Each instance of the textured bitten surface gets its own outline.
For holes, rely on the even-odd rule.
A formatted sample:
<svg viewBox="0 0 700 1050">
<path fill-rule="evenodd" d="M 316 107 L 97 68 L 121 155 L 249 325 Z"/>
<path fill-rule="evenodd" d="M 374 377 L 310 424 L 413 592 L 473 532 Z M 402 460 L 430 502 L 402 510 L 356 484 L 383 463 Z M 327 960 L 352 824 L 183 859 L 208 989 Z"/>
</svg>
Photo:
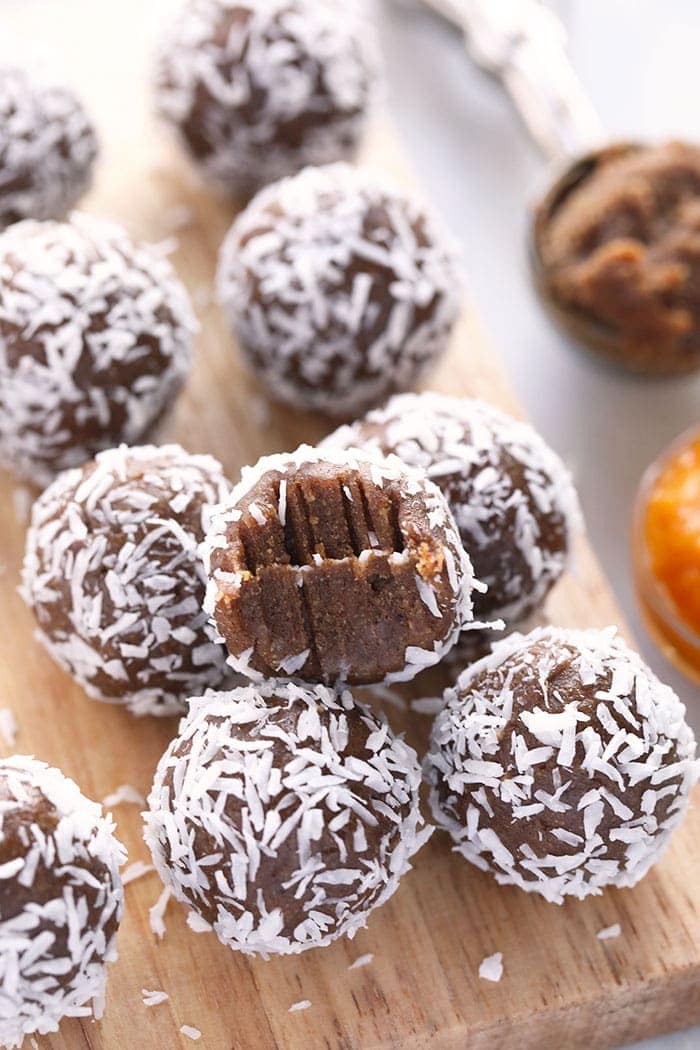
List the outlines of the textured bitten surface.
<svg viewBox="0 0 700 1050">
<path fill-rule="evenodd" d="M 494 646 L 491 654 L 465 671 L 445 696 L 446 704 L 436 719 L 425 767 L 431 789 L 430 802 L 435 821 L 451 834 L 459 851 L 479 868 L 492 871 L 500 883 L 517 885 L 559 904 L 568 895 L 582 898 L 609 886 L 633 886 L 660 856 L 687 808 L 689 792 L 699 773 L 693 733 L 685 721 L 685 708 L 673 691 L 658 680 L 637 655 L 615 636 L 615 629 L 579 631 L 544 626 L 526 635 L 513 635 Z"/>
<path fill-rule="evenodd" d="M 1 62 L 0 67 L 0 229 L 23 219 L 58 219 L 67 214 L 89 188 L 97 149 L 95 131 L 80 101 L 69 88 L 50 82 L 44 75 Z"/>
<path fill-rule="evenodd" d="M 13 1047 L 21 1045 L 25 1034 L 55 1032 L 62 1017 L 90 1014 L 101 1015 L 106 977 L 105 964 L 116 959 L 115 937 L 123 910 L 123 891 L 118 867 L 127 858 L 124 848 L 114 837 L 112 820 L 103 818 L 100 806 L 84 797 L 74 782 L 34 758 L 15 757 L 0 760 L 0 1045 Z"/>
<path fill-rule="evenodd" d="M 344 450 L 315 450 L 303 445 L 295 453 L 265 457 L 254 467 L 246 469 L 227 502 L 214 513 L 203 551 L 210 578 L 205 605 L 227 643 L 234 669 L 248 676 L 296 676 L 307 681 L 366 683 L 413 678 L 421 668 L 438 662 L 471 619 L 472 571 L 445 500 L 433 484 L 410 472 L 395 458 L 386 460 Z"/>
<path fill-rule="evenodd" d="M 337 429 L 321 447 L 356 448 L 396 455 L 409 466 L 423 470 L 446 496 L 478 579 L 489 589 L 474 595 L 474 612 L 477 619 L 502 618 L 510 628 L 536 612 L 569 562 L 574 535 L 580 526 L 578 500 L 567 468 L 532 428 L 484 402 L 429 392 L 399 395 L 355 423 Z M 477 632 L 470 632 L 464 643 L 475 642 Z"/>
<path fill-rule="evenodd" d="M 145 838 L 162 879 L 214 929 L 223 943 L 249 954 L 290 954 L 321 946 L 365 926 L 369 912 L 392 896 L 412 857 L 430 835 L 419 812 L 420 767 L 414 751 L 369 709 L 353 700 L 351 693 L 289 683 L 267 682 L 191 700 L 188 714 L 158 766 L 145 820 Z"/>
<path fill-rule="evenodd" d="M 293 405 L 338 416 L 356 415 L 394 392 L 412 385 L 444 352 L 459 309 L 460 279 L 450 240 L 434 216 L 382 175 L 337 163 L 320 169 L 310 168 L 264 189 L 236 220 L 221 249 L 218 276 L 219 295 L 248 360 L 274 396 Z"/>
<path fill-rule="evenodd" d="M 598 323 L 617 335 L 619 345 L 614 356 L 634 369 L 651 373 L 681 373 L 698 369 L 700 360 L 700 147 L 685 142 L 669 142 L 650 146 L 606 149 L 588 176 L 559 202 L 546 222 L 542 219 L 538 243 L 544 288 L 560 307 L 567 309 L 576 319 Z"/>
<path fill-rule="evenodd" d="M 23 595 L 37 617 L 41 639 L 52 656 L 96 699 L 126 704 L 134 713 L 167 715 L 182 711 L 187 695 L 223 684 L 226 655 L 202 609 L 207 579 L 198 552 L 208 508 L 228 495 L 229 488 L 218 462 L 211 457 L 190 455 L 177 445 L 108 449 L 86 466 L 61 474 L 34 504 L 23 569 Z"/>
<path fill-rule="evenodd" d="M 11 227 L 0 236 L 0 460 L 35 484 L 46 485 L 58 471 L 84 463 L 98 451 L 124 441 L 130 444 L 140 441 L 156 425 L 175 399 L 189 371 L 195 322 L 186 292 L 167 260 L 147 247 L 135 246 L 120 227 L 85 214 L 74 214 L 68 222 L 22 222 Z"/>
<path fill-rule="evenodd" d="M 161 115 L 176 128 L 186 148 L 205 175 L 225 191 L 238 197 L 247 197 L 262 186 L 306 167 L 352 158 L 362 134 L 376 78 L 378 61 L 376 43 L 368 26 L 347 2 L 341 5 L 330 0 L 190 0 L 163 41 L 157 69 L 157 98 Z"/>
</svg>

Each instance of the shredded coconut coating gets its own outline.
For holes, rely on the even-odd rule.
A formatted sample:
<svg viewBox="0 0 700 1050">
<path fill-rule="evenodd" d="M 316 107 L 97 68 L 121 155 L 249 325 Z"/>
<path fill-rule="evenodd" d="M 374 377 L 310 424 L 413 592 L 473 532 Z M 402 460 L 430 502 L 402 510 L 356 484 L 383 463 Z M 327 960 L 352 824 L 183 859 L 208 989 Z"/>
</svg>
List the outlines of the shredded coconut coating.
<svg viewBox="0 0 700 1050">
<path fill-rule="evenodd" d="M 98 148 L 94 128 L 80 101 L 69 88 L 51 82 L 40 72 L 25 70 L 2 61 L 0 65 L 0 228 L 23 219 L 57 219 L 67 214 L 89 188 Z"/>
<path fill-rule="evenodd" d="M 100 806 L 84 797 L 75 783 L 56 770 L 30 757 L 18 756 L 0 761 L 0 1046 L 19 1048 L 26 1034 L 55 1032 L 63 1016 L 102 1016 L 107 963 L 116 961 L 116 932 L 123 913 L 123 890 L 118 868 L 126 859 L 125 849 L 114 837 L 111 818 L 103 818 Z"/>
<path fill-rule="evenodd" d="M 135 714 L 169 715 L 182 712 L 185 698 L 194 691 L 222 685 L 226 672 L 225 649 L 219 645 L 202 609 L 207 579 L 198 552 L 209 507 L 225 497 L 229 489 L 219 463 L 210 456 L 192 455 L 175 445 L 109 449 L 89 464 L 61 474 L 34 504 L 23 566 L 22 595 L 37 617 L 41 640 L 53 658 L 97 700 L 124 704 Z"/>
<path fill-rule="evenodd" d="M 120 443 L 138 443 L 160 420 L 177 395 L 189 371 L 195 322 L 186 292 L 167 260 L 149 248 L 134 245 L 120 227 L 88 215 L 75 213 L 68 222 L 21 222 L 9 228 L 0 237 L 0 461 L 36 484 L 46 485 L 59 470 L 82 464 L 100 450 Z"/>
<path fill-rule="evenodd" d="M 475 584 L 471 563 L 460 542 L 457 528 L 444 497 L 432 482 L 397 459 L 344 449 L 316 449 L 302 444 L 295 452 L 262 457 L 256 465 L 243 468 L 241 479 L 225 502 L 214 509 L 201 551 L 209 578 L 204 608 L 227 639 L 232 669 L 255 681 L 265 674 L 315 681 L 360 683 L 406 681 L 442 660 L 464 628 L 482 626 L 473 621 L 471 594 Z M 377 675 L 369 673 L 371 632 L 384 633 L 391 613 L 386 604 L 396 592 L 385 590 L 380 623 L 363 622 L 364 642 L 358 646 L 351 620 L 357 610 L 332 608 L 346 601 L 344 586 L 325 573 L 348 571 L 342 578 L 355 597 L 369 618 L 377 614 L 371 572 L 379 565 L 385 574 L 400 574 L 408 611 L 402 626 L 406 640 L 399 666 Z M 344 530 L 356 507 L 361 509 L 366 548 L 358 552 L 357 539 L 353 552 L 341 557 L 331 552 L 332 525 L 302 491 L 299 498 L 313 534 L 302 565 L 293 560 L 302 554 L 290 540 L 289 527 L 305 531 L 292 520 L 291 493 L 305 473 L 330 475 L 337 483 L 335 514 Z M 287 590 L 287 635 L 290 647 L 297 606 L 301 625 L 311 625 L 298 632 L 309 644 L 279 654 L 272 669 L 261 656 L 272 632 L 264 577 L 279 579 L 280 572 L 291 575 L 293 584 Z M 370 485 L 376 494 L 389 494 L 398 504 L 395 530 L 378 536 L 381 527 L 367 490 Z M 250 560 L 250 530 L 276 534 L 268 546 L 276 552 L 276 564 L 254 565 Z M 252 648 L 235 648 L 225 626 L 232 608 L 237 625 L 242 622 L 256 638 Z M 345 653 L 348 661 L 331 675 L 322 670 L 336 658 L 325 656 L 330 651 Z M 260 581 L 261 621 L 248 594 Z M 344 469 L 354 473 L 353 488 L 341 484 Z M 416 644 L 430 636 L 430 644 Z"/>
<path fill-rule="evenodd" d="M 352 447 L 396 454 L 403 462 L 426 473 L 445 495 L 459 528 L 462 542 L 472 561 L 476 575 L 489 589 L 474 596 L 475 615 L 481 619 L 501 617 L 509 628 L 518 625 L 539 608 L 570 560 L 574 537 L 582 522 L 577 496 L 567 467 L 532 428 L 482 401 L 428 392 L 398 395 L 357 422 L 339 428 L 322 443 L 322 447 Z"/>
<path fill-rule="evenodd" d="M 615 636 L 615 629 L 582 631 L 545 627 L 524 635 L 514 634 L 493 646 L 492 653 L 463 672 L 454 688 L 445 692 L 446 705 L 435 721 L 425 772 L 431 787 L 430 802 L 435 821 L 452 835 L 456 850 L 481 869 L 493 872 L 498 882 L 541 894 L 549 901 L 561 904 L 566 896 L 583 898 L 608 886 L 627 887 L 637 883 L 661 855 L 687 807 L 689 793 L 700 772 L 693 734 L 685 720 L 685 708 L 673 691 L 658 680 L 637 655 Z"/>
<path fill-rule="evenodd" d="M 214 928 L 222 943 L 250 955 L 291 954 L 326 945 L 365 926 L 369 913 L 393 895 L 413 856 L 433 831 L 424 826 L 419 807 L 420 769 L 415 753 L 388 725 L 346 691 L 341 693 L 322 687 L 269 681 L 191 700 L 188 715 L 158 765 L 145 819 L 145 838 L 159 874 L 175 895 Z"/>
<path fill-rule="evenodd" d="M 156 74 L 157 101 L 161 115 L 176 129 L 183 144 L 206 177 L 229 194 L 245 198 L 264 185 L 306 167 L 352 158 L 362 134 L 377 77 L 378 55 L 373 33 L 350 2 L 341 5 L 325 0 L 195 0 L 186 4 L 166 35 L 159 53 Z"/>
<path fill-rule="evenodd" d="M 274 396 L 293 405 L 339 416 L 354 416 L 394 392 L 414 384 L 444 352 L 459 309 L 460 279 L 451 240 L 433 215 L 382 175 L 340 163 L 319 169 L 309 168 L 262 191 L 237 218 L 221 249 L 218 273 L 218 292 L 236 336 L 253 367 Z"/>
</svg>

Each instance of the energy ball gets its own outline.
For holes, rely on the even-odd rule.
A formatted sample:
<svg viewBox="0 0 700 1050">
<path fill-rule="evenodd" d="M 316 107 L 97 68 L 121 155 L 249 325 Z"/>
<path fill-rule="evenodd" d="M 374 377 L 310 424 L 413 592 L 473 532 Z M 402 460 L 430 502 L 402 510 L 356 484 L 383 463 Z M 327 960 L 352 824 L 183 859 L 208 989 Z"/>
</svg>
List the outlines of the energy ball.
<svg viewBox="0 0 700 1050">
<path fill-rule="evenodd" d="M 275 397 L 294 406 L 343 417 L 355 416 L 393 393 L 414 384 L 445 351 L 459 307 L 460 278 L 450 242 L 433 216 L 389 181 L 368 171 L 341 164 L 307 170 L 263 190 L 236 220 L 221 249 L 218 274 L 219 295 L 248 362 Z"/>
<path fill-rule="evenodd" d="M 135 246 L 121 228 L 88 215 L 74 214 L 69 222 L 21 222 L 0 234 L 0 461 L 31 482 L 43 487 L 61 470 L 82 464 L 100 450 L 123 442 L 136 444 L 154 428 L 178 394 L 189 371 L 195 322 L 185 290 L 167 261 L 149 248 Z"/>
<path fill-rule="evenodd" d="M 161 115 L 174 127 L 192 158 L 207 178 L 234 197 L 246 198 L 262 186 L 306 167 L 352 158 L 362 134 L 377 75 L 376 43 L 366 24 L 346 6 L 324 0 L 192 0 L 184 8 L 161 48 L 156 77 L 157 98 Z"/>
<path fill-rule="evenodd" d="M 212 686 L 220 686 L 225 676 L 226 655 L 202 609 L 207 579 L 198 552 L 209 506 L 226 497 L 229 488 L 218 462 L 209 456 L 191 455 L 176 445 L 112 449 L 102 452 L 92 462 L 61 474 L 35 503 L 25 551 L 22 591 L 37 620 L 41 639 L 49 653 L 95 699 L 124 705 L 135 714 L 169 715 L 183 711 L 185 698 Z"/>
<path fill-rule="evenodd" d="M 404 467 L 395 457 L 384 460 L 345 450 L 317 450 L 303 445 L 293 453 L 265 457 L 245 470 L 227 502 L 216 509 L 202 550 L 210 577 L 204 606 L 228 645 L 231 667 L 248 677 L 295 676 L 310 682 L 364 684 L 408 680 L 443 657 L 471 618 L 472 570 L 448 506 L 435 485 Z"/>
<path fill-rule="evenodd" d="M 569 474 L 562 462 L 531 427 L 509 416 L 483 401 L 428 393 L 399 395 L 358 422 L 340 428 L 323 443 L 323 447 L 355 448 L 396 455 L 407 465 L 424 471 L 445 495 L 459 528 L 461 540 L 473 563 L 475 575 L 488 589 L 474 595 L 474 615 L 479 620 L 503 619 L 509 628 L 520 623 L 537 610 L 566 567 L 580 516 L 577 497 Z"/>
<path fill-rule="evenodd" d="M 424 827 L 419 807 L 420 769 L 415 752 L 369 709 L 354 700 L 350 692 L 337 693 L 326 688 L 270 681 L 192 700 L 187 717 L 158 765 L 145 819 L 145 837 L 162 880 L 229 946 L 250 955 L 293 954 L 328 944 L 365 926 L 369 913 L 392 896 L 411 859 L 433 830 Z"/>
<path fill-rule="evenodd" d="M 57 219 L 67 214 L 89 188 L 97 152 L 96 133 L 80 101 L 69 88 L 49 82 L 44 76 L 7 64 L 0 64 L 0 228 L 23 219 Z"/>
<path fill-rule="evenodd" d="M 26 1035 L 55 1032 L 64 1016 L 102 1015 L 107 964 L 116 960 L 116 935 L 123 911 L 123 889 L 118 867 L 126 860 L 126 849 L 115 839 L 112 820 L 103 818 L 100 806 L 82 795 L 77 785 L 57 770 L 29 757 L 20 756 L 0 760 L 0 1046 L 19 1047 Z"/>
<path fill-rule="evenodd" d="M 525 635 L 514 634 L 494 646 L 490 655 L 468 668 L 445 694 L 446 705 L 435 720 L 426 768 L 433 819 L 453 837 L 456 849 L 479 868 L 493 873 L 499 883 L 515 885 L 560 904 L 566 896 L 583 898 L 608 886 L 627 887 L 636 884 L 659 858 L 687 808 L 689 792 L 700 771 L 695 757 L 695 741 L 681 702 L 615 634 L 615 629 L 583 631 L 544 627 Z"/>
</svg>

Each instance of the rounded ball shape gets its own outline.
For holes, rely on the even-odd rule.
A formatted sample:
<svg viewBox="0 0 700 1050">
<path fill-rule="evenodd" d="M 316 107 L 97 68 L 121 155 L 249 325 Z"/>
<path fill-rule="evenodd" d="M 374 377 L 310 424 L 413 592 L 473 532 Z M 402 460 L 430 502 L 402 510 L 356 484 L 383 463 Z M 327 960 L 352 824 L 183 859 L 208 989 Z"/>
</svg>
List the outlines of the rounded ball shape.
<svg viewBox="0 0 700 1050">
<path fill-rule="evenodd" d="M 118 867 L 127 859 L 124 847 L 115 839 L 113 821 L 102 817 L 101 807 L 83 796 L 75 783 L 56 770 L 30 757 L 18 756 L 0 760 L 0 995 L 0 1046 L 19 1047 L 26 1035 L 55 1032 L 62 1018 L 92 1011 L 97 1018 L 102 1014 L 107 963 L 117 960 L 115 941 L 123 910 L 123 889 Z"/>
<path fill-rule="evenodd" d="M 76 214 L 66 223 L 28 221 L 12 226 L 0 236 L 0 460 L 32 482 L 44 486 L 61 469 L 82 464 L 100 450 L 122 442 L 137 443 L 158 423 L 177 395 L 189 370 L 195 321 L 185 290 L 167 261 L 150 249 L 133 245 L 122 228 L 87 215 Z"/>
<path fill-rule="evenodd" d="M 370 912 L 393 894 L 412 857 L 432 832 L 424 827 L 419 807 L 420 768 L 414 751 L 383 721 L 348 692 L 270 681 L 190 701 L 189 713 L 158 765 L 145 819 L 145 838 L 161 878 L 226 944 L 247 954 L 290 954 L 325 945 L 364 926 Z"/>
<path fill-rule="evenodd" d="M 97 152 L 97 142 L 94 129 L 80 101 L 69 88 L 49 82 L 41 75 L 7 64 L 0 64 L 0 228 L 23 219 L 57 219 L 67 214 L 89 188 Z"/>
<path fill-rule="evenodd" d="M 515 885 L 559 904 L 567 895 L 582 898 L 609 886 L 633 886 L 659 857 L 687 807 L 689 792 L 699 773 L 693 734 L 685 721 L 685 708 L 671 689 L 660 682 L 637 655 L 615 636 L 615 629 L 583 631 L 544 627 L 525 635 L 514 634 L 494 646 L 491 654 L 466 670 L 445 696 L 446 704 L 435 721 L 426 766 L 432 812 L 437 823 L 450 833 L 459 852 L 479 867 L 494 873 L 499 883 Z"/>
<path fill-rule="evenodd" d="M 392 393 L 412 385 L 444 352 L 458 311 L 460 283 L 454 255 L 442 228 L 428 212 L 387 180 L 372 173 L 340 164 L 320 169 L 307 169 L 262 191 L 236 220 L 221 249 L 218 276 L 219 294 L 237 338 L 250 363 L 274 396 L 295 406 L 339 416 L 354 416 Z"/>
<path fill-rule="evenodd" d="M 95 461 L 60 475 L 34 504 L 23 569 L 23 596 L 36 615 L 42 641 L 53 658 L 79 682 L 94 699 L 126 705 L 135 714 L 169 715 L 183 711 L 185 697 L 223 683 L 226 655 L 202 610 L 206 578 L 197 549 L 204 535 L 204 522 L 209 506 L 225 497 L 229 488 L 216 459 L 188 454 L 177 445 L 113 449 L 99 454 Z"/>
<path fill-rule="evenodd" d="M 442 658 L 471 619 L 472 568 L 443 495 L 430 481 L 410 471 L 394 457 L 381 459 L 346 450 L 318 450 L 302 445 L 295 453 L 264 457 L 254 467 L 246 468 L 228 500 L 215 510 L 203 549 L 210 580 L 205 605 L 229 647 L 231 667 L 248 677 L 291 675 L 313 682 L 364 684 L 407 680 Z"/>
<path fill-rule="evenodd" d="M 357 14 L 328 0 L 194 0 L 187 5 L 162 46 L 157 72 L 157 93 L 160 112 L 177 130 L 182 142 L 205 176 L 234 197 L 247 197 L 264 185 L 308 166 L 352 158 L 362 134 L 376 76 L 377 56 L 374 38 Z"/>
<path fill-rule="evenodd" d="M 423 470 L 445 495 L 457 523 L 463 544 L 471 559 L 476 577 L 489 589 L 474 595 L 474 614 L 478 620 L 503 619 L 508 627 L 520 623 L 537 609 L 566 567 L 580 516 L 577 497 L 569 473 L 561 461 L 532 428 L 484 402 L 427 392 L 399 395 L 358 422 L 342 427 L 327 438 L 322 447 L 349 447 L 397 455 L 406 465 Z"/>
</svg>

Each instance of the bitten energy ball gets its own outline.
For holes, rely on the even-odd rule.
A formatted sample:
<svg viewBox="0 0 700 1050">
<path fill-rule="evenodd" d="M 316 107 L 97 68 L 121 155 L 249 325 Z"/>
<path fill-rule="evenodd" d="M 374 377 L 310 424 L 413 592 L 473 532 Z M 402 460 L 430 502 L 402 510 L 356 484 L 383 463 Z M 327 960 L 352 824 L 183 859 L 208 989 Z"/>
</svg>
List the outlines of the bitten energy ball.
<svg viewBox="0 0 700 1050">
<path fill-rule="evenodd" d="M 239 197 L 247 197 L 264 185 L 307 166 L 352 158 L 363 130 L 376 74 L 377 57 L 374 37 L 349 4 L 318 0 L 190 0 L 163 43 L 156 72 L 158 105 L 163 117 L 175 127 L 188 152 L 206 176 L 225 191 Z"/>
<path fill-rule="evenodd" d="M 658 680 L 635 653 L 615 636 L 615 629 L 578 631 L 547 627 L 522 635 L 513 635 L 494 646 L 491 655 L 467 669 L 446 696 L 446 705 L 435 721 L 425 772 L 431 785 L 430 805 L 436 822 L 450 833 L 460 853 L 479 867 L 493 872 L 500 883 L 513 884 L 560 904 L 567 895 L 583 898 L 608 886 L 633 886 L 660 856 L 687 807 L 689 792 L 699 773 L 693 734 L 685 721 L 685 709 L 673 691 Z"/>
<path fill-rule="evenodd" d="M 210 577 L 205 606 L 226 641 L 234 669 L 250 677 L 287 675 L 310 681 L 366 683 L 412 679 L 422 668 L 438 663 L 471 619 L 472 569 L 443 496 L 431 482 L 408 471 L 397 459 L 374 459 L 346 450 L 319 451 L 303 445 L 294 453 L 265 457 L 246 470 L 227 502 L 216 510 L 203 550 Z"/>
<path fill-rule="evenodd" d="M 44 76 L 0 62 L 0 228 L 26 218 L 51 219 L 62 217 L 77 203 L 90 185 L 97 147 L 94 129 L 79 100 L 69 88 L 48 82 Z"/>
<path fill-rule="evenodd" d="M 223 683 L 226 656 L 202 610 L 206 577 L 198 553 L 209 505 L 223 499 L 229 490 L 218 463 L 210 457 L 190 455 L 177 445 L 111 449 L 99 454 L 95 461 L 60 475 L 34 504 L 23 569 L 23 595 L 35 614 L 46 649 L 95 699 L 124 704 L 135 714 L 169 715 L 183 710 L 185 697 Z"/>
<path fill-rule="evenodd" d="M 368 914 L 393 894 L 412 857 L 433 831 L 424 827 L 419 808 L 420 768 L 414 751 L 369 709 L 354 701 L 350 692 L 336 693 L 326 688 L 269 682 L 192 700 L 187 718 L 159 763 L 145 818 L 145 837 L 162 880 L 207 923 L 213 927 L 222 942 L 247 954 L 290 954 L 325 945 L 366 925 Z"/>
<path fill-rule="evenodd" d="M 19 1047 L 26 1035 L 55 1032 L 64 1016 L 102 1015 L 107 964 L 117 958 L 115 940 L 123 909 L 123 890 L 118 867 L 127 859 L 124 847 L 115 839 L 112 820 L 103 818 L 100 806 L 84 797 L 75 783 L 58 771 L 28 756 L 0 760 L 0 1046 Z"/>
<path fill-rule="evenodd" d="M 195 322 L 186 292 L 166 260 L 148 248 L 134 246 L 122 229 L 91 216 L 74 214 L 68 223 L 26 221 L 12 226 L 0 236 L 0 460 L 33 483 L 44 485 L 62 468 L 80 465 L 101 449 L 120 443 L 137 443 L 152 429 L 175 399 L 189 370 Z"/>
<path fill-rule="evenodd" d="M 396 391 L 412 385 L 444 352 L 459 306 L 460 279 L 450 244 L 434 217 L 387 180 L 370 172 L 339 164 L 320 169 L 307 169 L 262 191 L 235 222 L 221 249 L 218 277 L 219 294 L 237 338 L 250 363 L 274 396 L 295 406 L 340 416 L 355 415 Z"/>
<path fill-rule="evenodd" d="M 474 612 L 478 620 L 501 618 L 511 627 L 535 612 L 565 568 L 579 521 L 578 501 L 569 474 L 562 462 L 531 427 L 480 401 L 431 393 L 397 395 L 383 408 L 370 412 L 364 419 L 336 431 L 323 443 L 323 447 L 351 447 L 395 454 L 406 464 L 423 470 L 443 491 L 458 525 L 462 542 L 472 561 L 476 575 L 489 589 L 474 595 Z"/>
</svg>

